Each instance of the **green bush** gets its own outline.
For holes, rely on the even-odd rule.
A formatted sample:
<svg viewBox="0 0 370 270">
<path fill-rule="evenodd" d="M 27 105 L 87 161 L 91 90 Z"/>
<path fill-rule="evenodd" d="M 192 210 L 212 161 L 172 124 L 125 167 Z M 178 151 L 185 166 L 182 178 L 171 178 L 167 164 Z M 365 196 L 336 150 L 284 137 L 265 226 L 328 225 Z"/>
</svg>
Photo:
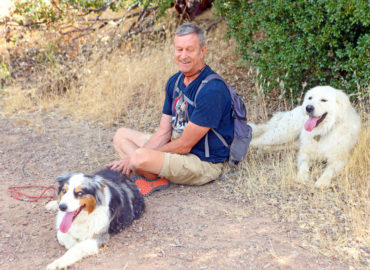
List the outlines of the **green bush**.
<svg viewBox="0 0 370 270">
<path fill-rule="evenodd" d="M 15 7 L 14 14 L 17 15 L 19 24 L 37 28 L 44 23 L 50 27 L 55 27 L 55 22 L 60 21 L 64 23 L 69 22 L 78 22 L 77 18 L 85 16 L 89 14 L 100 14 L 109 9 L 114 12 L 118 12 L 123 8 L 133 7 L 158 6 L 159 9 L 162 15 L 167 8 L 171 7 L 173 0 L 118 0 L 114 1 L 110 0 L 57 0 L 53 1 L 45 0 L 15 0 Z"/>
<path fill-rule="evenodd" d="M 319 85 L 329 85 L 344 90 L 350 94 L 368 94 L 370 71 L 369 59 L 370 55 L 369 49 L 370 37 L 369 33 L 370 13 L 370 3 L 366 0 L 298 0 L 294 1 L 284 0 L 215 0 L 214 5 L 217 15 L 224 16 L 228 24 L 228 34 L 236 39 L 239 45 L 239 51 L 244 61 L 255 67 L 258 71 L 257 79 L 266 93 L 275 90 L 294 100 L 300 97 L 305 84 L 307 88 Z"/>
</svg>

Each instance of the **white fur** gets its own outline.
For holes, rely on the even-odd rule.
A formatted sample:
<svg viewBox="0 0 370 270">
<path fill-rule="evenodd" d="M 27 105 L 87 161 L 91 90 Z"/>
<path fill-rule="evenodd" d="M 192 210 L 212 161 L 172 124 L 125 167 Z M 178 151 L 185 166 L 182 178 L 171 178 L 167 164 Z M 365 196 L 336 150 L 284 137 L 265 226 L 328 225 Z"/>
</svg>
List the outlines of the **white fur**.
<svg viewBox="0 0 370 270">
<path fill-rule="evenodd" d="M 309 170 L 314 160 L 327 161 L 326 167 L 323 173 L 316 182 L 314 186 L 321 187 L 330 186 L 332 177 L 340 171 L 347 164 L 351 151 L 357 142 L 360 128 L 360 118 L 351 104 L 348 97 L 343 91 L 335 89 L 329 86 L 317 86 L 306 93 L 303 104 L 290 111 L 277 113 L 266 123 L 257 125 L 252 123 L 253 133 L 253 138 L 251 142 L 251 146 L 258 147 L 262 147 L 279 145 L 293 141 L 299 138 L 299 149 L 297 165 L 298 169 L 297 180 L 303 182 L 309 181 L 310 176 Z M 306 110 L 307 106 L 313 106 L 314 110 L 310 113 L 314 116 L 321 116 L 327 113 L 325 119 L 316 127 L 311 132 L 304 130 L 304 125 L 309 117 Z"/>
<path fill-rule="evenodd" d="M 104 191 L 105 202 L 101 205 L 97 206 L 90 214 L 86 211 L 82 211 L 75 219 L 72 226 L 67 233 L 60 232 L 59 227 L 65 213 L 61 211 L 58 211 L 56 224 L 57 232 L 57 238 L 60 244 L 69 250 L 61 257 L 57 259 L 47 266 L 47 270 L 63 269 L 71 265 L 85 257 L 99 253 L 99 246 L 109 238 L 109 234 L 107 233 L 110 221 L 109 210 L 109 203 L 111 196 L 109 189 L 105 188 Z M 58 209 L 59 204 L 64 203 L 68 205 L 68 211 L 76 211 L 80 206 L 79 201 L 74 197 L 73 192 L 74 188 L 80 185 L 83 180 L 83 174 L 78 174 L 71 177 L 68 191 L 62 198 L 58 204 L 56 201 L 49 202 L 45 207 L 49 210 Z M 99 240 L 98 237 L 102 237 Z"/>
<path fill-rule="evenodd" d="M 76 243 L 74 243 L 72 247 L 61 257 L 54 261 L 50 264 L 47 266 L 47 270 L 58 269 L 64 269 L 85 257 L 96 254 L 98 253 L 99 249 L 98 243 L 96 239 L 89 239 Z M 60 242 L 60 238 L 58 237 L 58 238 Z"/>
</svg>

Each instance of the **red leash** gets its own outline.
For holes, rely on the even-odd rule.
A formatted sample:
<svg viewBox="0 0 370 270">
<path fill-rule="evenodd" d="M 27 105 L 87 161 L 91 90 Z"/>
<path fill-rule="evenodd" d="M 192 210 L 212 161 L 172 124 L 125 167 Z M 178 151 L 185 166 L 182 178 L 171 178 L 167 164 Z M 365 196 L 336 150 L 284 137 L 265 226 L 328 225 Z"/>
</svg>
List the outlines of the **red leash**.
<svg viewBox="0 0 370 270">
<path fill-rule="evenodd" d="M 55 198 L 56 196 L 56 188 L 50 186 L 38 185 L 26 185 L 24 186 L 11 186 L 7 188 L 8 193 L 9 191 L 10 196 L 18 200 L 26 201 L 30 202 L 34 202 L 40 199 L 41 198 Z M 29 188 L 43 188 L 43 189 L 42 193 L 38 196 L 30 195 L 23 192 L 19 189 L 26 189 Z M 46 195 L 44 194 L 50 190 L 53 193 L 50 195 Z"/>
</svg>

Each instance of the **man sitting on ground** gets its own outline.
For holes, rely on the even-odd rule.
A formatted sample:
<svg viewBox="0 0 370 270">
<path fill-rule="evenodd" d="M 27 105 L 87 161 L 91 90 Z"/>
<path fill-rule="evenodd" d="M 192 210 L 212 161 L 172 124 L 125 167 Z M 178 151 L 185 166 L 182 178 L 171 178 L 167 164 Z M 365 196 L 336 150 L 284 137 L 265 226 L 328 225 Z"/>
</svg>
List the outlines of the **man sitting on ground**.
<svg viewBox="0 0 370 270">
<path fill-rule="evenodd" d="M 196 97 L 196 105 L 192 104 L 199 86 L 206 77 L 214 72 L 205 62 L 204 57 L 206 49 L 203 31 L 197 26 L 186 22 L 176 30 L 174 42 L 175 52 L 175 61 L 180 71 L 172 76 L 168 81 L 166 87 L 166 95 L 162 112 L 162 117 L 158 128 L 152 136 L 129 128 L 119 128 L 114 137 L 114 146 L 121 159 L 105 165 L 112 169 L 121 171 L 129 176 L 132 171 L 138 176 L 135 181 L 144 195 L 148 195 L 155 190 L 164 188 L 168 186 L 168 180 L 177 184 L 202 185 L 215 179 L 221 175 L 223 164 L 228 158 L 230 152 L 211 129 L 215 130 L 230 144 L 233 138 L 233 122 L 231 114 L 231 97 L 225 84 L 220 80 L 213 80 L 205 84 Z M 209 146 L 209 156 L 206 152 L 207 145 Z M 174 91 L 176 84 L 180 91 Z"/>
</svg>

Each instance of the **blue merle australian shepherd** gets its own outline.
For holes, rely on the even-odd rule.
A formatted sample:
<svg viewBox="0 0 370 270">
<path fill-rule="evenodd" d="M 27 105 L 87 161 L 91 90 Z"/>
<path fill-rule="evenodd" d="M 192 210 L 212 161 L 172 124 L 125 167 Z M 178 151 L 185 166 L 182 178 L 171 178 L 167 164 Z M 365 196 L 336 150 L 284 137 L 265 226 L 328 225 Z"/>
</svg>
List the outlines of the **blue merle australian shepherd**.
<svg viewBox="0 0 370 270">
<path fill-rule="evenodd" d="M 61 269 L 66 268 L 85 257 L 98 253 L 99 249 L 104 243 L 108 241 L 110 234 L 114 234 L 119 232 L 129 225 L 142 214 L 145 208 L 144 200 L 136 185 L 128 179 L 128 177 L 110 169 L 104 169 L 92 175 L 88 175 L 81 173 L 75 173 L 62 176 L 57 179 L 59 186 L 58 190 L 59 196 L 58 200 L 49 202 L 45 207 L 49 210 L 58 210 L 56 223 L 57 231 L 57 238 L 60 244 L 69 250 L 63 256 L 57 259 L 47 266 L 47 269 Z"/>
</svg>

